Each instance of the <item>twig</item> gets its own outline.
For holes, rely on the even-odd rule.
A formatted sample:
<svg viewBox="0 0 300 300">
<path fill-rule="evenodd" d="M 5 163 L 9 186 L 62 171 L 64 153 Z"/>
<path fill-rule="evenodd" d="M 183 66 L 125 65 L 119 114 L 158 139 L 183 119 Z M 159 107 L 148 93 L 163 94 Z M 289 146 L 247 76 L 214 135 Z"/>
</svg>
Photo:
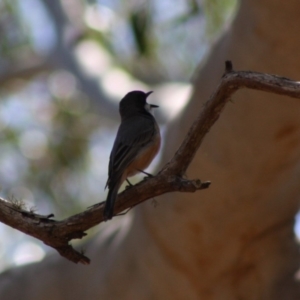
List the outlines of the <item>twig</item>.
<svg viewBox="0 0 300 300">
<path fill-rule="evenodd" d="M 242 88 L 248 88 L 278 94 L 289 96 L 295 98 L 300 98 L 300 84 L 287 78 L 271 75 L 247 71 L 233 71 L 231 62 L 226 62 L 226 70 L 218 87 L 204 106 L 198 117 L 194 122 L 189 131 L 185 139 L 174 156 L 162 169 L 157 175 L 152 178 L 148 178 L 119 194 L 116 203 L 114 212 L 117 214 L 146 200 L 169 192 L 194 192 L 199 190 L 208 188 L 211 182 L 202 182 L 199 180 L 187 180 L 182 177 L 195 155 L 207 133 L 219 117 L 225 105 L 230 99 L 233 93 Z M 42 216 L 31 213 L 18 208 L 4 199 L 0 199 L 0 221 L 14 228 L 39 239 L 48 245 L 54 248 L 64 257 L 76 263 L 89 264 L 89 259 L 81 253 L 77 252 L 69 243 L 72 239 L 79 239 L 85 236 L 85 231 L 103 221 L 103 203 L 97 204 L 83 212 L 70 217 L 61 221 L 52 220 L 46 216 Z"/>
</svg>

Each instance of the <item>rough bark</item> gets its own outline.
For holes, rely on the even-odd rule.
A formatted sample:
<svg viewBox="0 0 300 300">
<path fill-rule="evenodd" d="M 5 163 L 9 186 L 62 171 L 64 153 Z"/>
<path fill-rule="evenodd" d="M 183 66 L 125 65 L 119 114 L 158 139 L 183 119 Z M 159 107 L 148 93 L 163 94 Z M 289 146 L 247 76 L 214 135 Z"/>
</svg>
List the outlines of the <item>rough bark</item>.
<svg viewBox="0 0 300 300">
<path fill-rule="evenodd" d="M 212 180 L 213 185 L 206 191 L 191 195 L 173 194 L 156 199 L 159 204 L 156 208 L 148 203 L 138 206 L 132 219 L 128 216 L 105 225 L 98 237 L 87 249 L 94 262 L 89 267 L 75 266 L 56 257 L 49 258 L 42 263 L 11 271 L 2 275 L 0 282 L 2 299 L 36 299 L 216 299 L 299 299 L 299 288 L 293 280 L 299 261 L 298 247 L 294 240 L 293 228 L 294 216 L 298 209 L 300 189 L 299 178 L 300 146 L 300 104 L 298 100 L 255 91 L 241 91 L 233 99 L 209 134 L 187 173 L 189 178 L 199 177 Z M 215 88 L 222 73 L 224 60 L 231 59 L 237 69 L 261 71 L 299 79 L 300 61 L 296 50 L 300 48 L 299 30 L 300 1 L 290 0 L 288 4 L 280 0 L 244 0 L 232 28 L 216 45 L 205 65 L 196 77 L 194 96 L 181 118 L 174 123 L 168 135 L 164 156 L 166 161 L 173 154 L 202 105 Z"/>
</svg>

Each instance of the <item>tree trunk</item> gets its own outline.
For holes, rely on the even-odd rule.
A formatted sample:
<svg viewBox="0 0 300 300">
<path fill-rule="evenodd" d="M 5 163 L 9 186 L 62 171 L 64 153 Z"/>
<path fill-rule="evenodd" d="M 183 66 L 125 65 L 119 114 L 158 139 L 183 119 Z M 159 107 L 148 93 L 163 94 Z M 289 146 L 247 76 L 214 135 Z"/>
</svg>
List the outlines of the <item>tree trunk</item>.
<svg viewBox="0 0 300 300">
<path fill-rule="evenodd" d="M 92 260 L 91 267 L 75 266 L 55 255 L 41 263 L 10 271 L 2 275 L 0 282 L 0 298 L 4 300 L 15 299 L 146 299 L 202 299 L 224 300 L 228 299 L 265 300 L 299 299 L 300 291 L 294 280 L 294 274 L 298 266 L 299 256 L 293 231 L 294 217 L 298 209 L 300 190 L 299 178 L 300 154 L 300 100 L 260 92 L 245 90 L 236 94 L 208 135 L 203 145 L 188 171 L 188 177 L 212 181 L 211 188 L 194 194 L 170 194 L 158 198 L 158 206 L 154 207 L 150 201 L 138 207 L 132 220 L 129 216 L 106 224 L 99 236 L 87 250 Z M 195 92 L 181 119 L 175 120 L 166 138 L 167 143 L 164 152 L 164 161 L 171 157 L 206 100 L 216 87 L 224 69 L 224 60 L 232 59 L 234 68 L 272 73 L 296 79 L 300 77 L 300 58 L 297 54 L 300 47 L 299 28 L 300 1 L 291 0 L 287 3 L 280 0 L 244 0 L 232 27 L 215 46 L 207 61 L 195 80 Z"/>
</svg>

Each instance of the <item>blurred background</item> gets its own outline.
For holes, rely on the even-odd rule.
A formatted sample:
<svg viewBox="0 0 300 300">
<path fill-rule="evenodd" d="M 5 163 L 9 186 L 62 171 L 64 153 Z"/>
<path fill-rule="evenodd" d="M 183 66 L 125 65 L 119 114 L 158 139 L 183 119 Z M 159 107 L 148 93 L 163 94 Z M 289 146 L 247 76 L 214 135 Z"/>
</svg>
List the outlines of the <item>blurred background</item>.
<svg viewBox="0 0 300 300">
<path fill-rule="evenodd" d="M 41 214 L 55 213 L 55 219 L 61 219 L 83 210 L 90 205 L 105 200 L 104 186 L 106 181 L 109 155 L 119 122 L 118 102 L 128 91 L 138 89 L 155 92 L 148 101 L 160 106 L 156 116 L 164 133 L 168 123 L 180 113 L 191 93 L 191 84 L 196 67 L 203 60 L 216 39 L 229 24 L 236 10 L 236 0 L 153 0 L 149 1 L 135 0 L 101 0 L 97 1 L 51 0 L 0 0 L 0 94 L 0 177 L 1 197 L 12 200 L 22 200 L 28 209 L 34 209 Z M 12 266 L 40 260 L 49 249 L 40 242 L 0 223 L 0 272 Z"/>
</svg>

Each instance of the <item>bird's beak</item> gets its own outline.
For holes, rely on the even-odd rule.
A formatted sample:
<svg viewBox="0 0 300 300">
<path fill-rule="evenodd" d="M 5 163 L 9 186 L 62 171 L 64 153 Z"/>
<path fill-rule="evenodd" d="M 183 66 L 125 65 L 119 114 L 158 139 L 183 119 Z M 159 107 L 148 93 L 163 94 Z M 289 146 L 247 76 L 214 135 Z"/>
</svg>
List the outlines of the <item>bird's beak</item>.
<svg viewBox="0 0 300 300">
<path fill-rule="evenodd" d="M 150 106 L 150 110 L 152 108 L 158 108 L 159 106 L 158 105 L 148 104 Z M 149 91 L 151 92 L 146 93 L 146 99 L 151 93 L 152 95 L 153 91 Z"/>
</svg>

